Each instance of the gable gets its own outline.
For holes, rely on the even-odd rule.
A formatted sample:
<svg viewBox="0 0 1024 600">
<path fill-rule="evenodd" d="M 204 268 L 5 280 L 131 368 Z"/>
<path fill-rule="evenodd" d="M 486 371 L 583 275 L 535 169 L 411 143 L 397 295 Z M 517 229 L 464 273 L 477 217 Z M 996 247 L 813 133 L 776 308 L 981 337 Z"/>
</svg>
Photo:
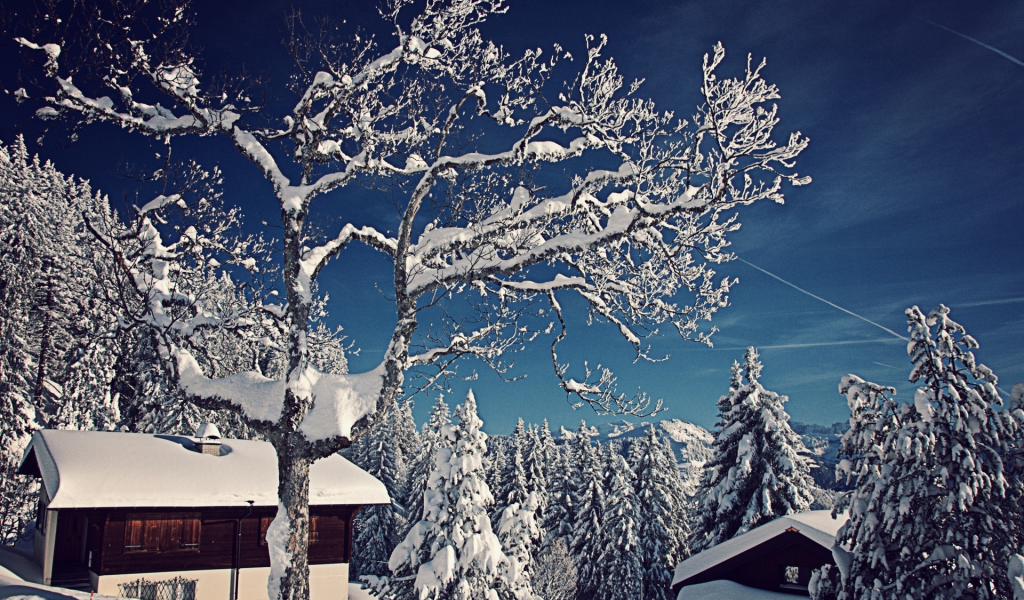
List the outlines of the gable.
<svg viewBox="0 0 1024 600">
<path fill-rule="evenodd" d="M 675 584 L 674 589 L 685 586 L 723 579 L 762 589 L 769 589 L 778 587 L 783 569 L 788 566 L 799 567 L 807 572 L 833 561 L 830 549 L 824 548 L 816 541 L 791 528 L 784 531 L 779 534 L 728 558 Z"/>
</svg>

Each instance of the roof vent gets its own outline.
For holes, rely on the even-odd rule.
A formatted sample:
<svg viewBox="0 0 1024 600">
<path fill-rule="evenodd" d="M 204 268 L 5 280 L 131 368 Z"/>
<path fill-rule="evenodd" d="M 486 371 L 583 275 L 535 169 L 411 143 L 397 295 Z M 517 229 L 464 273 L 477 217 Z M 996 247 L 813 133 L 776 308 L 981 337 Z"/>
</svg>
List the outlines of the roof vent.
<svg viewBox="0 0 1024 600">
<path fill-rule="evenodd" d="M 200 424 L 195 433 L 195 440 L 194 444 L 197 452 L 204 454 L 219 456 L 221 444 L 220 440 L 221 436 L 217 427 L 211 423 L 205 422 Z"/>
</svg>

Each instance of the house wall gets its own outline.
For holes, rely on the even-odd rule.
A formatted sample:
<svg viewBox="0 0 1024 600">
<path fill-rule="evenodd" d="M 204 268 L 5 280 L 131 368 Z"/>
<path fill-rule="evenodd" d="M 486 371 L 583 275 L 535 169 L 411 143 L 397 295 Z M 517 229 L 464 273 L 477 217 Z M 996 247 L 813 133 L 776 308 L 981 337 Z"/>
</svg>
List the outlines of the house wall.
<svg viewBox="0 0 1024 600">
<path fill-rule="evenodd" d="M 823 552 L 814 552 L 809 548 L 797 543 L 793 543 L 775 550 L 768 555 L 751 561 L 728 572 L 719 578 L 728 579 L 747 586 L 763 589 L 777 589 L 783 582 L 783 574 L 785 567 L 790 566 L 800 567 L 800 585 L 806 587 L 809 580 L 811 571 L 831 561 L 831 555 Z"/>
<path fill-rule="evenodd" d="M 267 546 L 261 542 L 260 521 L 264 518 L 273 518 L 277 507 L 256 507 L 247 516 L 248 507 L 237 508 L 184 508 L 176 511 L 164 508 L 144 509 L 140 508 L 110 510 L 102 515 L 102 532 L 91 531 L 86 547 L 90 550 L 88 567 L 100 576 L 125 574 L 234 568 L 239 518 L 242 519 L 238 566 L 250 569 L 270 566 Z M 161 514 L 184 513 L 201 513 L 200 545 L 197 549 L 155 553 L 145 552 L 125 552 L 125 525 L 128 515 L 148 512 Z M 309 547 L 309 561 L 311 565 L 348 563 L 350 559 L 351 529 L 352 518 L 358 507 L 352 506 L 311 506 L 311 516 L 317 516 L 317 541 Z"/>
<path fill-rule="evenodd" d="M 119 584 L 129 583 L 142 578 L 154 582 L 169 580 L 178 577 L 197 580 L 195 600 L 233 600 L 234 569 L 206 569 L 186 571 L 173 571 L 109 575 L 93 575 L 93 587 L 98 595 L 120 596 Z M 347 563 L 310 565 L 310 600 L 348 600 L 348 581 L 349 569 Z M 267 583 L 270 571 L 269 567 L 241 568 L 238 579 L 238 600 L 269 600 Z"/>
<path fill-rule="evenodd" d="M 807 584 L 813 570 L 825 564 L 834 564 L 831 551 L 793 529 L 785 532 L 758 545 L 741 552 L 673 586 L 673 594 L 677 594 L 681 587 L 717 580 L 729 580 L 749 587 L 808 596 Z M 784 575 L 785 567 L 798 567 L 799 581 L 792 585 L 785 584 Z"/>
</svg>

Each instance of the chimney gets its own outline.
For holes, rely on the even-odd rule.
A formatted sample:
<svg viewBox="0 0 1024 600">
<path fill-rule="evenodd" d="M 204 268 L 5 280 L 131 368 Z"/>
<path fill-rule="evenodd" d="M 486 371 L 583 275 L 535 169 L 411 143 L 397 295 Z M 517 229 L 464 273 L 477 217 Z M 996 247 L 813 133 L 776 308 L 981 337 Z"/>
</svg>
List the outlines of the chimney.
<svg viewBox="0 0 1024 600">
<path fill-rule="evenodd" d="M 200 424 L 195 433 L 195 440 L 194 445 L 197 452 L 210 455 L 219 456 L 221 443 L 221 436 L 216 426 L 211 423 L 205 422 Z"/>
</svg>

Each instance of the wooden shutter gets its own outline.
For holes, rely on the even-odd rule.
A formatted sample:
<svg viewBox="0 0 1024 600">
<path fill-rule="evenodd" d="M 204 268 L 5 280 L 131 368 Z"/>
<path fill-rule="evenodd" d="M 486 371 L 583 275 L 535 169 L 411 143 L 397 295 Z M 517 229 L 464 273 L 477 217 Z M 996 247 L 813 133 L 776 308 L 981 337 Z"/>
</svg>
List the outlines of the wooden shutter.
<svg viewBox="0 0 1024 600">
<path fill-rule="evenodd" d="M 182 532 L 184 525 L 184 519 L 178 516 L 168 516 L 158 520 L 160 532 L 160 552 L 167 552 L 181 549 L 182 536 Z"/>
<path fill-rule="evenodd" d="M 200 543 L 201 523 L 200 515 L 196 514 L 186 514 L 183 519 L 180 545 L 180 549 L 198 551 Z"/>
<path fill-rule="evenodd" d="M 137 515 L 129 514 L 126 519 L 125 524 L 124 553 L 144 552 L 146 550 L 144 542 L 144 521 L 141 515 Z"/>
<path fill-rule="evenodd" d="M 273 517 L 262 517 L 260 520 L 260 526 L 259 543 L 262 547 L 267 545 L 266 536 L 268 529 L 270 525 L 273 520 Z"/>
</svg>

